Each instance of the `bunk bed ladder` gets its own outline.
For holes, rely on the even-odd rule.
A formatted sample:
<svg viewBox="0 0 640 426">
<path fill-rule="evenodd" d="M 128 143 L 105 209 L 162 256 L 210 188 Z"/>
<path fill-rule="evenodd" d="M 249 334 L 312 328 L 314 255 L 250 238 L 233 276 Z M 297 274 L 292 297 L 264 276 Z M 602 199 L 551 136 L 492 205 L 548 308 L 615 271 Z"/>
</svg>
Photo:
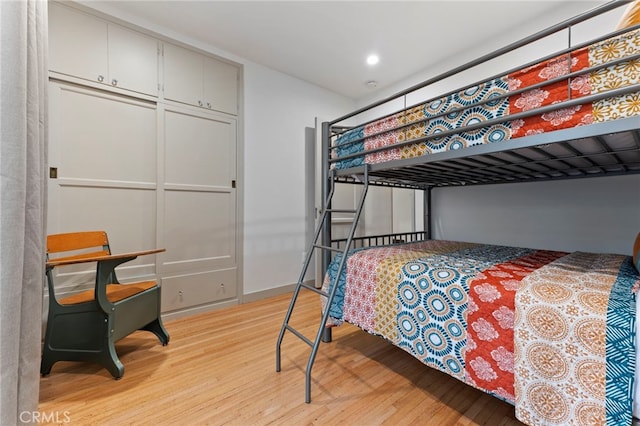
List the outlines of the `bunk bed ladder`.
<svg viewBox="0 0 640 426">
<path fill-rule="evenodd" d="M 347 253 L 351 245 L 364 204 L 368 190 L 368 166 L 365 165 L 363 179 L 364 187 L 356 209 L 339 209 L 325 208 L 318 223 L 313 240 L 308 248 L 300 276 L 294 291 L 277 341 L 276 356 L 276 371 L 281 372 L 281 344 L 286 331 L 290 332 L 311 347 L 311 351 L 306 369 L 305 403 L 309 403 L 311 399 L 311 372 L 329 315 L 329 308 L 336 293 L 337 286 L 336 282 L 332 282 L 328 293 L 310 284 L 305 283 L 304 279 L 311 260 L 316 249 L 332 252 L 342 253 L 342 258 L 337 271 L 335 280 L 337 281 L 346 266 Z M 300 291 L 304 288 L 327 298 L 326 308 L 322 314 L 321 320 L 314 341 L 308 338 L 289 324 Z M 322 245 L 318 243 L 322 229 L 331 213 L 354 213 L 354 218 L 344 249 L 335 248 L 330 245 Z M 331 206 L 331 201 L 335 188 L 334 174 L 331 174 L 329 191 L 324 206 Z"/>
</svg>

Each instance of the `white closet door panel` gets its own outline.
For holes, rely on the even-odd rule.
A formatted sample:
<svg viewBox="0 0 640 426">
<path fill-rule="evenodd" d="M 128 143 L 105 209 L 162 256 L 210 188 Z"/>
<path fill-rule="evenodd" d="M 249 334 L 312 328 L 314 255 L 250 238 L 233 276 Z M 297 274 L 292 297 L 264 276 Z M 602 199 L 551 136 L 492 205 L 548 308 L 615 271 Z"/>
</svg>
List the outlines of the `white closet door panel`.
<svg viewBox="0 0 640 426">
<path fill-rule="evenodd" d="M 204 98 L 207 104 L 212 109 L 232 114 L 238 114 L 237 99 L 238 73 L 238 67 L 212 58 L 204 57 Z"/>
<path fill-rule="evenodd" d="M 111 188 L 99 188 L 61 185 L 57 192 L 59 209 L 49 210 L 49 233 L 55 233 L 94 230 L 107 230 L 112 252 L 117 253 L 144 250 L 156 247 L 156 192 L 152 190 L 138 190 Z M 57 282 L 59 287 L 69 291 L 75 291 L 91 286 L 95 276 L 95 264 L 81 264 L 66 267 L 58 272 L 63 274 Z M 118 278 L 123 282 L 142 277 L 153 277 L 155 273 L 156 255 L 140 257 L 117 268 Z"/>
<path fill-rule="evenodd" d="M 358 185 L 336 183 L 335 189 L 332 201 L 332 208 L 349 210 L 357 208 L 358 202 L 361 196 L 362 187 Z M 334 213 L 331 215 L 332 225 L 332 239 L 338 239 L 347 238 L 355 216 L 353 213 Z M 357 226 L 356 236 L 361 235 L 364 227 L 364 218 L 367 213 L 363 210 L 361 218 Z"/>
<path fill-rule="evenodd" d="M 107 23 L 75 10 L 61 5 L 55 2 L 49 2 L 49 68 L 54 71 L 83 78 L 94 81 L 99 81 L 99 76 L 107 78 L 107 63 L 108 59 L 107 50 Z"/>
<path fill-rule="evenodd" d="M 392 208 L 391 212 L 392 216 L 392 232 L 396 233 L 407 232 L 411 232 L 415 230 L 415 190 L 398 188 L 392 188 Z"/>
<path fill-rule="evenodd" d="M 119 87 L 151 95 L 157 95 L 158 91 L 158 44 L 157 40 L 115 25 L 109 25 L 109 80 L 108 84 Z"/>
<path fill-rule="evenodd" d="M 196 306 L 227 299 L 237 298 L 236 268 L 226 269 L 193 274 L 187 274 L 168 276 L 162 279 L 162 295 L 161 308 L 162 312 L 167 312 Z"/>
<path fill-rule="evenodd" d="M 332 200 L 332 208 L 337 209 L 355 209 L 360 195 L 360 189 L 358 186 L 349 184 L 336 183 L 334 194 Z M 351 213 L 332 213 L 332 219 L 352 219 L 354 215 Z"/>
<path fill-rule="evenodd" d="M 56 221 L 56 232 L 69 232 L 87 230 L 105 230 L 109 236 L 113 251 L 121 252 L 143 250 L 156 247 L 156 192 L 152 190 L 141 190 L 125 188 L 101 188 L 81 186 L 66 186 L 61 186 L 59 191 L 60 203 L 64 211 L 54 217 Z"/>
<path fill-rule="evenodd" d="M 364 229 L 366 235 L 378 235 L 387 234 L 392 232 L 392 188 L 374 186 L 369 188 L 364 207 L 365 211 L 364 218 Z"/>
<path fill-rule="evenodd" d="M 155 105 L 101 92 L 62 83 L 50 83 L 49 109 L 50 113 L 49 166 L 58 169 L 57 177 L 49 178 L 48 233 L 55 233 L 102 229 L 107 231 L 114 251 L 137 251 L 156 247 L 157 200 L 156 187 L 156 116 Z M 128 276 L 142 276 L 155 273 L 155 255 L 145 259 L 141 258 L 122 266 L 121 279 L 126 280 Z"/>
<path fill-rule="evenodd" d="M 164 43 L 164 98 L 195 105 L 203 102 L 203 56 L 193 51 L 186 49 L 168 43 Z"/>
<path fill-rule="evenodd" d="M 176 190 L 178 191 L 165 191 L 164 214 L 164 232 L 167 250 L 164 264 L 167 272 L 174 272 L 186 270 L 219 269 L 235 266 L 235 190 L 215 192 Z"/>
<path fill-rule="evenodd" d="M 58 178 L 156 184 L 156 104 L 139 102 L 123 97 L 108 95 L 101 92 L 76 88 L 72 86 L 53 85 L 58 104 L 52 119 L 64 124 L 53 125 L 55 133 L 52 137 L 56 142 L 56 150 L 52 153 L 51 164 L 58 167 Z"/>
<path fill-rule="evenodd" d="M 167 111 L 165 117 L 165 180 L 166 184 L 191 185 L 197 185 L 230 188 L 235 177 L 235 120 L 227 120 L 223 118 L 207 117 L 177 112 Z"/>
</svg>

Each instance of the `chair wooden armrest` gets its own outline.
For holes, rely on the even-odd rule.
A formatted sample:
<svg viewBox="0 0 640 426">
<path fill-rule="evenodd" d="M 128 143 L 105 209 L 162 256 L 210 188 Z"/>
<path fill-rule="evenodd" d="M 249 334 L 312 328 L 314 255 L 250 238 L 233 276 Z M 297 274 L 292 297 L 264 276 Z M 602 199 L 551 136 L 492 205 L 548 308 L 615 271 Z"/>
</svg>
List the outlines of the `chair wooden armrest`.
<svg viewBox="0 0 640 426">
<path fill-rule="evenodd" d="M 60 305 L 68 305 L 82 303 L 93 300 L 97 301 L 104 311 L 112 309 L 112 304 L 146 290 L 156 285 L 156 281 L 146 281 L 121 285 L 118 281 L 115 274 L 115 268 L 119 265 L 135 259 L 139 256 L 154 254 L 166 251 L 163 247 L 149 250 L 106 255 L 85 254 L 63 257 L 48 261 L 46 265 L 47 270 L 51 270 L 56 267 L 85 263 L 97 262 L 96 273 L 96 282 L 93 290 L 89 290 L 70 296 L 65 297 L 57 301 Z"/>
<path fill-rule="evenodd" d="M 46 267 L 51 269 L 55 267 L 59 266 L 83 263 L 95 262 L 115 260 L 123 260 L 122 263 L 132 260 L 140 256 L 154 254 L 164 252 L 167 250 L 163 248 L 152 249 L 139 251 L 107 255 L 92 255 L 88 256 L 80 255 L 63 257 L 46 261 Z"/>
</svg>

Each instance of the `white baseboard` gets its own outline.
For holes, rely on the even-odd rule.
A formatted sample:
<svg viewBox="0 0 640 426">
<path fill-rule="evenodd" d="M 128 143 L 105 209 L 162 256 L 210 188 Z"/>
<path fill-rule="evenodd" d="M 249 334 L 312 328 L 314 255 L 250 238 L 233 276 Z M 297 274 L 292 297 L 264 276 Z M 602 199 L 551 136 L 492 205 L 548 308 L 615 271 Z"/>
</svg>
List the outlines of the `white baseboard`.
<svg viewBox="0 0 640 426">
<path fill-rule="evenodd" d="M 183 317 L 207 312 L 241 304 L 245 304 L 280 295 L 293 292 L 295 290 L 296 284 L 289 284 L 283 286 L 247 294 L 244 294 L 240 300 L 236 299 L 204 305 L 172 312 L 163 313 L 162 316 L 163 321 L 177 319 Z M 312 285 L 316 282 L 314 280 L 305 281 L 306 284 Z"/>
<path fill-rule="evenodd" d="M 243 295 L 242 303 L 248 303 L 253 302 L 267 298 L 281 295 L 286 293 L 290 293 L 295 290 L 296 284 L 290 284 L 279 287 Z M 314 282 L 309 280 L 308 284 L 312 284 Z"/>
</svg>

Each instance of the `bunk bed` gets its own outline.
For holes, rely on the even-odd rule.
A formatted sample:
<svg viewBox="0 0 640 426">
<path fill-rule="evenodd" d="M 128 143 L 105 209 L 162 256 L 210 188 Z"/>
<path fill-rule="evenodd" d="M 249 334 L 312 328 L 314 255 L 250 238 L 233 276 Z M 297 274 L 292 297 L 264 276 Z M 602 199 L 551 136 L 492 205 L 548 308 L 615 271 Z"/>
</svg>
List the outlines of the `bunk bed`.
<svg viewBox="0 0 640 426">
<path fill-rule="evenodd" d="M 323 241 L 311 247 L 278 340 L 276 369 L 280 372 L 280 347 L 285 330 L 292 332 L 313 347 L 307 368 L 307 403 L 310 399 L 309 378 L 321 336 L 329 342 L 331 327 L 346 321 L 382 337 L 428 365 L 514 405 L 517 417 L 527 424 L 631 424 L 636 395 L 636 292 L 640 284 L 640 233 L 627 254 L 568 252 L 432 239 L 431 189 L 443 187 L 585 178 L 640 173 L 640 26 L 635 22 L 580 44 L 574 44 L 543 57 L 422 102 L 358 124 L 351 123 L 379 107 L 548 36 L 565 30 L 628 3 L 615 0 L 385 99 L 323 125 L 323 214 L 315 237 Z M 387 236 L 388 245 L 356 244 L 355 229 L 369 185 L 409 188 L 425 191 L 425 240 L 408 242 L 406 236 Z M 321 290 L 323 314 L 315 342 L 308 339 L 287 325 L 300 288 L 312 288 L 302 283 L 313 248 L 322 250 L 324 284 Z M 331 237 L 331 200 L 336 182 L 365 185 L 350 235 L 339 248 Z"/>
</svg>

